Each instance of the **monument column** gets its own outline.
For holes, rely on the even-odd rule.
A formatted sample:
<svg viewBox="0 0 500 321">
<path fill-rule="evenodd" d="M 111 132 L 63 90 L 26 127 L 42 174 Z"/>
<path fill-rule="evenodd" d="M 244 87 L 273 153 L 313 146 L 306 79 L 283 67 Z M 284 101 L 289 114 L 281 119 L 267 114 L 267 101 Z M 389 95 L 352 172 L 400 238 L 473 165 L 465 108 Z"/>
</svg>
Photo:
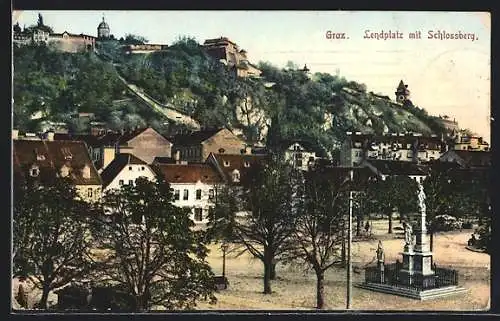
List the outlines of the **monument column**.
<svg viewBox="0 0 500 321">
<path fill-rule="evenodd" d="M 419 207 L 419 214 L 417 224 L 415 231 L 412 231 L 411 226 L 408 224 L 405 230 L 405 245 L 403 254 L 403 267 L 400 273 L 400 279 L 403 284 L 411 285 L 413 284 L 424 287 L 434 286 L 435 278 L 427 276 L 435 275 L 432 269 L 432 255 L 428 238 L 426 226 L 426 214 L 425 195 L 422 183 L 419 183 L 418 203 Z M 412 235 L 415 235 L 415 245 L 411 244 L 413 240 Z"/>
</svg>

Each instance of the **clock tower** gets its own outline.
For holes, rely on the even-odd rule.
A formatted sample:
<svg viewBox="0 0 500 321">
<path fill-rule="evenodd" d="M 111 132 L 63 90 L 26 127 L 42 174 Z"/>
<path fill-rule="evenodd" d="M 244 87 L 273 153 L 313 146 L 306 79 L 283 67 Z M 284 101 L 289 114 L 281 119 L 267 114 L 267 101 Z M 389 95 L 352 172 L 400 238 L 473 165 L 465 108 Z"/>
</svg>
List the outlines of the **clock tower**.
<svg viewBox="0 0 500 321">
<path fill-rule="evenodd" d="M 402 104 L 406 101 L 409 100 L 410 92 L 408 89 L 408 85 L 405 85 L 402 79 L 399 84 L 395 93 L 397 102 Z"/>
</svg>

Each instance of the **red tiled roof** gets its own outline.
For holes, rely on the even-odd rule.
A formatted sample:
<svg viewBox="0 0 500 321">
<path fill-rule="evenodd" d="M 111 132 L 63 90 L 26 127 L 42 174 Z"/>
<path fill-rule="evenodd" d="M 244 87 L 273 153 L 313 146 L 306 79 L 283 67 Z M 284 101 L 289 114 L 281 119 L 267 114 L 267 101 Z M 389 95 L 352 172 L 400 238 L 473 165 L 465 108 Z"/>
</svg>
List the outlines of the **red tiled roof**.
<svg viewBox="0 0 500 321">
<path fill-rule="evenodd" d="M 240 173 L 240 182 L 245 182 L 248 178 L 248 174 L 253 166 L 264 163 L 265 162 L 267 155 L 239 154 L 211 154 L 217 163 L 217 167 L 222 171 L 226 180 L 230 182 L 232 177 L 232 173 L 236 168 Z"/>
<path fill-rule="evenodd" d="M 155 164 L 153 166 L 157 174 L 163 176 L 166 181 L 170 183 L 195 183 L 199 181 L 206 184 L 210 184 L 221 183 L 222 181 L 221 177 L 217 173 L 210 165 L 206 164 Z"/>
<path fill-rule="evenodd" d="M 18 173 L 26 176 L 32 165 L 37 165 L 40 170 L 40 180 L 55 178 L 60 171 L 64 164 L 70 169 L 69 176 L 76 185 L 102 185 L 101 179 L 89 156 L 87 148 L 84 142 L 78 141 L 71 141 L 21 140 L 13 140 L 14 170 Z M 82 169 L 87 165 L 90 170 L 90 178 L 83 178 Z"/>
<path fill-rule="evenodd" d="M 55 133 L 54 136 L 54 140 L 57 141 L 64 140 L 77 141 L 81 141 L 85 142 L 88 146 L 95 147 L 99 146 L 99 137 L 93 135 L 77 134 L 69 134 Z"/>
</svg>

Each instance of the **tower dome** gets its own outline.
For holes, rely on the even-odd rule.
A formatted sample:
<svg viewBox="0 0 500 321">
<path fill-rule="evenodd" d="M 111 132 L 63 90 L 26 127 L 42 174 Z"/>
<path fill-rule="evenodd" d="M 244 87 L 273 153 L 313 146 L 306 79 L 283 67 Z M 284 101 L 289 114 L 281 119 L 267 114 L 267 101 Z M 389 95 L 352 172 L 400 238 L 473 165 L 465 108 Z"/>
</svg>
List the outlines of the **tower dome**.
<svg viewBox="0 0 500 321">
<path fill-rule="evenodd" d="M 105 21 L 104 17 L 103 15 L 102 22 L 98 25 L 97 30 L 97 32 L 98 38 L 103 39 L 103 38 L 105 39 L 110 37 L 110 30 L 109 26 Z"/>
</svg>

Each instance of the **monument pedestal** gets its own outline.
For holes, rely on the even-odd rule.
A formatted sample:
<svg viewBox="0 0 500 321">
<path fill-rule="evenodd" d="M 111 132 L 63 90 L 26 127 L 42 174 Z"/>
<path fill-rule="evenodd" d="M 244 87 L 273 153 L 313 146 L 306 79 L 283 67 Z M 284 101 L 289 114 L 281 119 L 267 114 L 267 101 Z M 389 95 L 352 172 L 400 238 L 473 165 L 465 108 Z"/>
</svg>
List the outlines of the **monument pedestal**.
<svg viewBox="0 0 500 321">
<path fill-rule="evenodd" d="M 417 225 L 417 229 L 413 233 L 411 225 L 405 226 L 405 245 L 402 254 L 403 261 L 401 269 L 397 271 L 385 282 L 383 277 L 384 273 L 384 268 L 380 266 L 380 261 L 375 272 L 378 274 L 373 278 L 373 268 L 365 278 L 365 282 L 357 286 L 374 291 L 410 297 L 422 300 L 451 295 L 464 292 L 467 290 L 458 286 L 457 272 L 455 270 L 439 269 L 434 272 L 432 259 L 426 227 L 426 219 L 425 196 L 423 189 L 423 185 L 419 183 L 419 192 L 418 196 L 419 200 L 420 215 Z"/>
<path fill-rule="evenodd" d="M 430 287 L 435 285 L 435 278 L 430 277 L 434 275 L 434 271 L 432 269 L 432 254 L 430 251 L 425 253 L 410 251 L 406 251 L 401 253 L 403 258 L 403 264 L 402 268 L 399 273 L 399 279 L 401 284 L 406 285 L 410 285 L 421 286 L 425 288 Z"/>
</svg>

